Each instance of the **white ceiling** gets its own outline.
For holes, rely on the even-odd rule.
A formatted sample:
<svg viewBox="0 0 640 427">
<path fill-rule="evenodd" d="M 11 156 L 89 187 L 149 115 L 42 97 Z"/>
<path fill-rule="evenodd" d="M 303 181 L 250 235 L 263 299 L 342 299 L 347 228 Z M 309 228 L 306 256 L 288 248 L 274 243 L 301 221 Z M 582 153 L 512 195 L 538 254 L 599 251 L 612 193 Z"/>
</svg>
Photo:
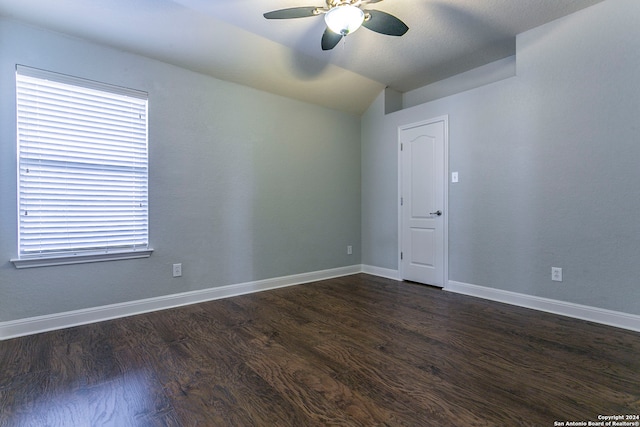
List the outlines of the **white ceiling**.
<svg viewBox="0 0 640 427">
<path fill-rule="evenodd" d="M 385 11 L 403 20 L 411 29 L 402 37 L 385 36 L 363 28 L 347 37 L 331 51 L 321 51 L 320 40 L 325 27 L 322 16 L 285 20 L 265 20 L 261 14 L 269 11 L 297 6 L 324 6 L 322 0 L 0 0 L 1 15 L 154 58 L 209 75 L 285 96 L 357 114 L 362 113 L 385 86 L 405 92 L 514 54 L 517 34 L 596 3 L 603 0 L 386 0 L 364 7 Z"/>
</svg>

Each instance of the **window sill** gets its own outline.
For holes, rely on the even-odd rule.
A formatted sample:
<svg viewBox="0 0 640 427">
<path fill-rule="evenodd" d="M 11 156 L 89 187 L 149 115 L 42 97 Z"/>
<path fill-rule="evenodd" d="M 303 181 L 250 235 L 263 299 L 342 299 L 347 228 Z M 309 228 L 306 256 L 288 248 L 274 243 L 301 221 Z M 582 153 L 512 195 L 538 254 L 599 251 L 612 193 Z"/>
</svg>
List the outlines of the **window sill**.
<svg viewBox="0 0 640 427">
<path fill-rule="evenodd" d="M 109 261 L 143 258 L 148 258 L 154 249 L 146 249 L 146 250 L 100 253 L 77 255 L 50 257 L 38 257 L 19 259 L 12 259 L 11 261 L 17 269 L 62 265 Z"/>
</svg>

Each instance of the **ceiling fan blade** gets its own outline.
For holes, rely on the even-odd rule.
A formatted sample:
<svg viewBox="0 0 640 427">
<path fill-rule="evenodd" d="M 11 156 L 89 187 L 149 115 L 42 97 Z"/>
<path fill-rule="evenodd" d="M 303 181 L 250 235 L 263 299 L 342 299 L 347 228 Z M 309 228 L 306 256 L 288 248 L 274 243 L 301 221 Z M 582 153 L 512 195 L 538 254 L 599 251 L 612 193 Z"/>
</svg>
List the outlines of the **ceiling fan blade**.
<svg viewBox="0 0 640 427">
<path fill-rule="evenodd" d="M 321 42 L 322 50 L 331 50 L 339 43 L 343 36 L 339 34 L 337 34 L 332 31 L 327 27 L 323 34 Z"/>
<path fill-rule="evenodd" d="M 318 15 L 318 7 L 295 7 L 285 9 L 277 10 L 265 13 L 262 15 L 267 19 L 287 19 L 300 18 L 314 16 Z"/>
<path fill-rule="evenodd" d="M 363 11 L 371 17 L 365 20 L 362 25 L 372 31 L 387 35 L 397 36 L 401 36 L 407 32 L 409 28 L 404 22 L 394 16 L 382 11 L 372 10 Z"/>
</svg>

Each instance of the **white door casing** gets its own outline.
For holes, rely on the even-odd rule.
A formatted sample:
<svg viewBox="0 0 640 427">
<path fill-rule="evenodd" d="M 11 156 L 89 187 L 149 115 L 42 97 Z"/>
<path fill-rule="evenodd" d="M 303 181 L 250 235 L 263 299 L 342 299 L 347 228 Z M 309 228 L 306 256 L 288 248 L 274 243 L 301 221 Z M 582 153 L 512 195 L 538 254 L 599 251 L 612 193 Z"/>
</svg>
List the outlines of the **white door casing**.
<svg viewBox="0 0 640 427">
<path fill-rule="evenodd" d="M 413 281 L 440 287 L 444 287 L 447 279 L 447 244 L 448 208 L 447 204 L 448 162 L 448 119 L 447 116 L 399 127 L 398 131 L 399 147 L 399 192 L 400 196 L 399 221 L 399 246 L 400 250 L 399 269 L 401 279 Z"/>
</svg>

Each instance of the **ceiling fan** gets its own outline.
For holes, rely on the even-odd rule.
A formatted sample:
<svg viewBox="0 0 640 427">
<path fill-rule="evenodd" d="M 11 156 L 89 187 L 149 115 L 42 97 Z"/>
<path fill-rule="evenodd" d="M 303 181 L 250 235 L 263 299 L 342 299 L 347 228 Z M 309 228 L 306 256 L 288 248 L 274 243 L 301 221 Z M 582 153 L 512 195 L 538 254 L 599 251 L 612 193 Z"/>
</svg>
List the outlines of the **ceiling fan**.
<svg viewBox="0 0 640 427">
<path fill-rule="evenodd" d="M 321 39 L 322 50 L 331 50 L 338 44 L 343 37 L 355 31 L 361 26 L 378 33 L 395 36 L 401 36 L 409 30 L 408 26 L 398 18 L 385 12 L 361 8 L 369 4 L 376 3 L 383 0 L 326 0 L 326 6 L 316 7 L 310 6 L 289 8 L 268 12 L 263 15 L 266 19 L 287 19 L 308 17 L 323 14 L 327 27 Z"/>
</svg>

